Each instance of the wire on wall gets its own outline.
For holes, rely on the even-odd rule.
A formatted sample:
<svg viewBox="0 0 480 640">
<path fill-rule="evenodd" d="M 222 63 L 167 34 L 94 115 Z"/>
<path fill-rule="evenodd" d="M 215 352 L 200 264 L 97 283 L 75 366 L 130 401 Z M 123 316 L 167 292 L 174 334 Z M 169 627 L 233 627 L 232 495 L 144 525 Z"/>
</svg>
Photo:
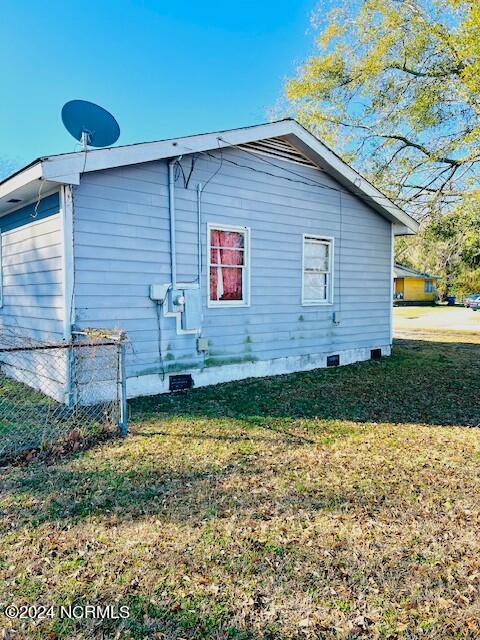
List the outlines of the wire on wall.
<svg viewBox="0 0 480 640">
<path fill-rule="evenodd" d="M 203 192 L 207 186 L 216 176 L 222 169 L 224 158 L 222 149 L 219 145 L 220 158 L 220 162 L 217 168 L 209 177 L 203 185 L 197 183 L 197 215 L 199 216 L 198 233 L 198 257 L 199 265 L 197 277 L 195 280 L 189 281 L 185 281 L 190 284 L 198 282 L 199 287 L 201 287 L 201 268 L 203 253 L 203 245 L 201 236 L 200 221 L 201 201 Z M 184 188 L 188 189 L 189 185 L 195 166 L 197 153 L 208 156 L 211 158 L 217 159 L 215 155 L 203 152 L 192 153 L 190 170 L 188 176 L 186 176 L 182 165 L 178 160 L 175 167 L 176 171 L 174 178 L 175 182 L 177 181 L 181 172 L 183 178 Z"/>
<path fill-rule="evenodd" d="M 300 174 L 286 167 L 278 165 L 274 162 L 267 159 L 260 154 L 250 151 L 239 145 L 233 144 L 222 138 L 218 138 L 218 140 L 238 149 L 244 153 L 278 169 L 293 175 L 300 179 L 301 182 L 310 186 L 314 185 L 323 188 L 335 191 L 340 191 L 340 189 L 331 186 L 317 181 L 317 180 L 306 178 Z M 269 174 L 275 177 L 286 178 L 283 176 L 279 176 L 275 174 Z"/>
<path fill-rule="evenodd" d="M 168 294 L 169 289 L 167 287 L 163 300 L 155 302 L 158 332 L 157 333 L 157 345 L 158 353 L 161 369 L 162 381 L 164 381 L 166 373 L 164 359 L 163 355 L 162 336 L 162 324 L 161 320 L 162 316 L 162 310 L 167 300 Z"/>
<path fill-rule="evenodd" d="M 158 330 L 157 335 L 157 345 L 158 353 L 161 369 L 162 382 L 165 380 L 165 367 L 163 354 L 162 341 L 161 311 L 161 306 L 165 303 L 166 295 L 162 303 L 158 302 L 155 303 L 157 320 L 157 326 Z"/>
<path fill-rule="evenodd" d="M 36 218 L 38 214 L 38 209 L 42 199 L 42 192 L 45 181 L 43 178 L 40 178 L 40 183 L 36 201 L 35 206 L 31 214 L 30 214 L 32 218 Z M 80 176 L 84 174 L 86 169 L 87 156 L 88 150 L 86 147 L 84 150 L 84 158 L 83 165 L 82 169 L 79 174 Z M 48 180 L 52 180 L 64 174 L 60 174 L 58 175 L 50 176 Z M 72 197 L 73 199 L 73 192 Z"/>
<path fill-rule="evenodd" d="M 207 186 L 217 175 L 221 170 L 223 165 L 224 160 L 224 156 L 222 148 L 221 148 L 219 144 L 220 159 L 220 163 L 217 169 L 207 180 L 204 184 L 203 187 L 202 191 L 206 191 L 205 190 Z M 208 155 L 212 158 L 216 158 L 216 156 L 210 153 L 211 154 L 206 154 Z M 218 141 L 222 140 L 219 137 Z"/>
<path fill-rule="evenodd" d="M 301 179 L 297 180 L 274 174 L 262 172 L 273 177 L 290 180 L 292 182 L 297 182 L 311 186 L 315 186 L 333 191 L 346 193 L 349 189 L 340 189 L 320 182 L 311 178 L 306 177 L 286 167 L 278 165 L 274 162 L 267 159 L 260 154 L 247 150 L 243 146 L 232 143 L 223 138 L 219 137 L 218 140 L 225 143 L 231 147 L 236 148 L 244 153 L 253 157 L 280 170 L 284 171 L 293 175 Z M 363 178 L 359 175 L 356 179 L 355 184 L 357 191 L 351 190 L 353 194 L 376 203 L 381 200 L 385 200 L 388 204 L 395 204 L 392 199 L 380 193 L 376 196 L 370 196 L 359 189 L 358 182 Z M 238 165 L 259 172 L 263 171 L 245 165 Z M 398 199 L 404 202 L 408 202 L 410 200 L 403 198 Z M 234 161 L 228 160 L 226 161 L 234 164 Z"/>
<path fill-rule="evenodd" d="M 38 214 L 38 210 L 41 200 L 41 195 L 44 183 L 43 179 L 42 181 L 41 179 L 37 196 L 37 200 L 34 209 L 31 214 L 31 218 L 36 218 Z"/>
<path fill-rule="evenodd" d="M 216 170 L 204 184 L 204 189 L 208 184 L 221 170 L 224 163 L 226 163 L 250 170 L 254 172 L 295 183 L 303 184 L 307 186 L 313 186 L 334 192 L 351 193 L 358 196 L 367 201 L 377 204 L 382 200 L 389 204 L 394 204 L 391 198 L 380 194 L 376 196 L 370 196 L 359 189 L 358 185 L 355 184 L 356 189 L 343 188 L 343 189 L 326 184 L 305 176 L 284 166 L 279 165 L 257 153 L 247 150 L 243 146 L 232 143 L 222 137 L 218 137 L 217 141 L 220 154 L 220 164 Z M 281 175 L 237 162 L 229 158 L 225 158 L 219 142 L 223 142 L 231 148 L 235 148 L 259 161 L 260 161 L 295 177 Z M 196 151 L 192 149 L 192 157 L 190 169 L 188 177 L 179 161 L 176 167 L 176 171 L 182 173 L 184 186 L 187 190 L 194 170 L 197 155 L 205 155 L 211 158 L 218 157 L 210 151 Z M 88 149 L 84 150 L 84 163 L 80 175 L 85 172 L 87 159 Z M 38 199 L 35 210 L 37 210 L 41 195 L 42 186 L 40 186 Z M 410 201 L 406 198 L 397 198 L 404 202 Z M 48 179 L 53 179 L 60 176 L 52 176 Z M 178 172 L 174 178 L 178 180 Z M 358 181 L 362 178 L 359 176 Z"/>
</svg>

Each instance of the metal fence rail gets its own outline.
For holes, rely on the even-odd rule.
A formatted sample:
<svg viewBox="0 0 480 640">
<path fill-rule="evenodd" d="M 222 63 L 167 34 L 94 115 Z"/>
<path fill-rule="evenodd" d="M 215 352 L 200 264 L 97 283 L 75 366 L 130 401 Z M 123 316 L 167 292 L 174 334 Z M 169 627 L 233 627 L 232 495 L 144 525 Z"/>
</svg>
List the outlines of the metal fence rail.
<svg viewBox="0 0 480 640">
<path fill-rule="evenodd" d="M 110 433 L 126 434 L 126 400 L 124 359 L 126 340 L 124 334 L 98 331 L 78 333 L 70 343 L 41 341 L 2 326 L 0 330 L 0 460 L 4 460 L 33 449 L 47 449 L 53 446 L 67 443 L 74 447 L 86 440 L 101 434 Z"/>
</svg>

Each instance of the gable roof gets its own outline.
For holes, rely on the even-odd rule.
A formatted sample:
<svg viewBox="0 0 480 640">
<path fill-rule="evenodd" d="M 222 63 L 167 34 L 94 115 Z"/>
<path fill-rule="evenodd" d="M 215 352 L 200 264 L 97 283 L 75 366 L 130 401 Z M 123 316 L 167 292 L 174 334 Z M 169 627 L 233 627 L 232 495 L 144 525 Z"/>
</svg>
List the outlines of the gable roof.
<svg viewBox="0 0 480 640">
<path fill-rule="evenodd" d="M 43 194 L 62 184 L 78 185 L 82 173 L 136 164 L 200 152 L 211 151 L 273 138 L 278 138 L 293 145 L 301 155 L 329 174 L 340 184 L 363 200 L 372 208 L 395 225 L 394 230 L 396 234 L 415 234 L 419 226 L 415 220 L 371 184 L 324 144 L 293 119 L 286 119 L 271 123 L 165 140 L 90 150 L 42 157 L 0 182 L 0 216 L 12 209 L 15 205 L 8 201 L 13 198 L 26 202 L 37 197 L 40 180 Z"/>
<path fill-rule="evenodd" d="M 426 273 L 417 271 L 401 264 L 395 263 L 394 268 L 394 277 L 399 278 L 404 278 L 406 277 L 424 279 L 439 279 L 439 276 L 430 275 Z"/>
</svg>

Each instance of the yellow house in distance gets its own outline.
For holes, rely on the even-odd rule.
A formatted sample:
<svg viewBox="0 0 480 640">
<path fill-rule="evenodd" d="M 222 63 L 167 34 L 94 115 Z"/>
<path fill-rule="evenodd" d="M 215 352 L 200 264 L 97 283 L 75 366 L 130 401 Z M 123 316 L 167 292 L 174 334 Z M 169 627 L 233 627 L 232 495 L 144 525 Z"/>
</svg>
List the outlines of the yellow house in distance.
<svg viewBox="0 0 480 640">
<path fill-rule="evenodd" d="M 399 264 L 394 264 L 394 304 L 434 304 L 437 297 L 437 292 L 436 283 L 439 277 L 416 271 Z"/>
</svg>

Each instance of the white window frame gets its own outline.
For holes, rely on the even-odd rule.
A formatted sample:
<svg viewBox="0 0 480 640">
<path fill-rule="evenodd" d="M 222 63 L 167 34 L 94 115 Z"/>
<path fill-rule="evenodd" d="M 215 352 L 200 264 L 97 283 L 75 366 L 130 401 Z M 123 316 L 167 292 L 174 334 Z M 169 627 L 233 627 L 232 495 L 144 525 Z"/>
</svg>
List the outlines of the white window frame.
<svg viewBox="0 0 480 640">
<path fill-rule="evenodd" d="M 207 290 L 207 306 L 212 308 L 250 307 L 251 276 L 250 259 L 250 227 L 220 224 L 209 222 L 207 225 L 207 281 L 208 285 Z M 210 279 L 211 257 L 211 230 L 240 232 L 244 235 L 244 263 L 242 271 L 242 284 L 243 300 L 239 301 L 231 300 L 211 300 Z"/>
<path fill-rule="evenodd" d="M 326 306 L 333 305 L 334 297 L 334 237 L 309 233 L 304 233 L 302 237 L 302 273 L 301 292 L 302 306 Z M 324 300 L 310 300 L 305 298 L 304 275 L 305 277 L 305 242 L 307 239 L 311 239 L 321 242 L 329 247 L 329 270 L 327 273 L 327 298 Z"/>
</svg>

